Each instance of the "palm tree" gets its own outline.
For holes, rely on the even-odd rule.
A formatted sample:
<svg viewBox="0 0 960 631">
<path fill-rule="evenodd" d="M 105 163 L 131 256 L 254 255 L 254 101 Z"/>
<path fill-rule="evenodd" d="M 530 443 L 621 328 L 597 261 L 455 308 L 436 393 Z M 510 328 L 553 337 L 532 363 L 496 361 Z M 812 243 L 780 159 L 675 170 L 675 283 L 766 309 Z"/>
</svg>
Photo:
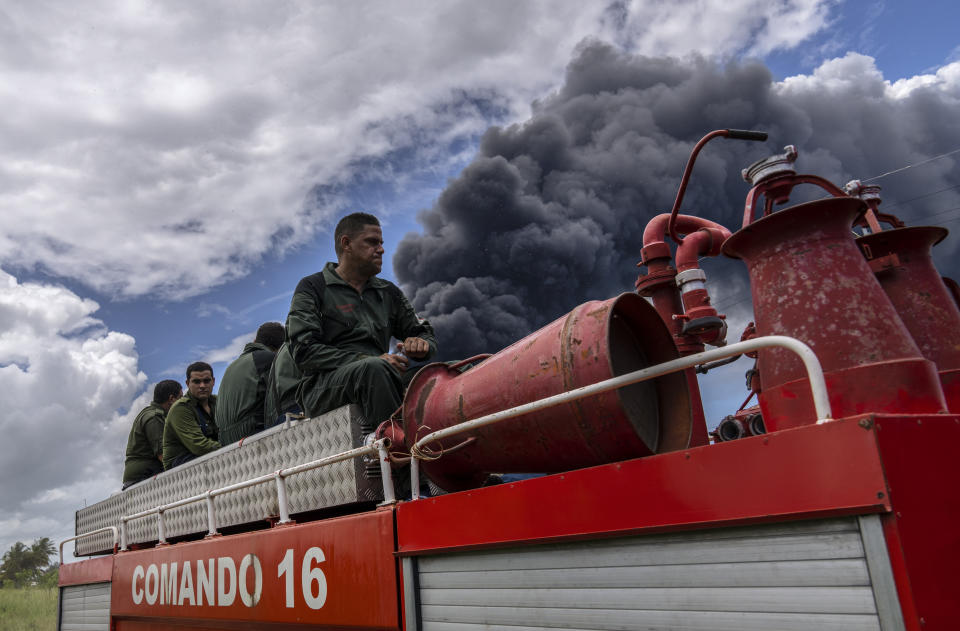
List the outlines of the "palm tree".
<svg viewBox="0 0 960 631">
<path fill-rule="evenodd" d="M 51 568 L 50 557 L 55 553 L 55 546 L 47 536 L 37 539 L 29 548 L 21 542 L 16 542 L 3 556 L 2 563 L 0 563 L 0 586 L 4 587 L 8 586 L 21 587 L 37 584 Z"/>
</svg>

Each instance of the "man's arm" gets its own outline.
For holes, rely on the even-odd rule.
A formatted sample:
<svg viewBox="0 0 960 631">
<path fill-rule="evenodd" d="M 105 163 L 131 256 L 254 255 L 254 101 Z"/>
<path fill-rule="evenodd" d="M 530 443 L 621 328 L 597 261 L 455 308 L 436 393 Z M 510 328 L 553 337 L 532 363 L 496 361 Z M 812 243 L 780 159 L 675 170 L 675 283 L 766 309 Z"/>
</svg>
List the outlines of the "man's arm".
<svg viewBox="0 0 960 631">
<path fill-rule="evenodd" d="M 252 413 L 255 420 L 254 430 L 257 432 L 261 431 L 265 428 L 264 407 L 265 402 L 268 395 L 268 383 L 273 363 L 276 357 L 276 353 L 271 351 L 261 350 L 257 350 L 252 353 L 255 370 L 257 374 L 257 379 L 255 401 L 262 403 L 259 405 L 255 406 Z"/>
<path fill-rule="evenodd" d="M 145 420 L 143 427 L 145 435 L 154 455 L 162 462 L 162 449 L 164 425 L 164 416 L 158 413 L 151 416 Z"/>
<path fill-rule="evenodd" d="M 361 353 L 344 350 L 323 343 L 323 317 L 321 313 L 322 301 L 302 280 L 294 293 L 286 324 L 287 338 L 291 354 L 299 370 L 306 374 L 332 370 L 344 365 L 368 357 Z"/>
<path fill-rule="evenodd" d="M 182 445 L 197 457 L 220 448 L 221 444 L 204 436 L 199 427 L 192 411 L 188 405 L 180 404 L 171 408 L 166 421 Z"/>
<path fill-rule="evenodd" d="M 428 359 L 436 355 L 438 349 L 437 342 L 433 329 L 429 322 L 418 317 L 411 304 L 400 290 L 394 286 L 395 310 L 395 327 L 391 334 L 397 339 L 403 341 L 405 354 L 414 359 L 421 360 Z"/>
</svg>

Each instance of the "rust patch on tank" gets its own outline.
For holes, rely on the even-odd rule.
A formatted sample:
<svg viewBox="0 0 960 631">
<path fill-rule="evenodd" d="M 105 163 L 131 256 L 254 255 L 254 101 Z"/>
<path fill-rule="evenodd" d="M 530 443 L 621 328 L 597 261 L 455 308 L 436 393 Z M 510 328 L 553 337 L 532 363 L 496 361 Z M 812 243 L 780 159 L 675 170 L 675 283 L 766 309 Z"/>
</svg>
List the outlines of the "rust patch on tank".
<svg viewBox="0 0 960 631">
<path fill-rule="evenodd" d="M 605 305 L 590 312 L 587 312 L 586 316 L 592 317 L 598 320 L 598 321 L 602 321 L 606 316 L 606 315 L 609 310 L 609 306 Z"/>
</svg>

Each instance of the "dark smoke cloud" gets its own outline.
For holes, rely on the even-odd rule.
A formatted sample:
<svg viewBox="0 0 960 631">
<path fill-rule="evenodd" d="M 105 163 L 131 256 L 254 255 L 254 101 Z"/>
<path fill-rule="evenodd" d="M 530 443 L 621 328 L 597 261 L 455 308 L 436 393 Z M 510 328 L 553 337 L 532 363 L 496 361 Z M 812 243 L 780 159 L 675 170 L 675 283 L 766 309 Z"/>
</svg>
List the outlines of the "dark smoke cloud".
<svg viewBox="0 0 960 631">
<path fill-rule="evenodd" d="M 396 273 L 416 307 L 436 325 L 444 357 L 461 357 L 502 348 L 588 299 L 602 299 L 633 288 L 644 226 L 652 216 L 670 209 L 691 146 L 706 132 L 719 128 L 763 129 L 771 133 L 766 144 L 719 139 L 707 146 L 698 161 L 684 204 L 684 212 L 702 215 L 735 229 L 740 225 L 746 186 L 739 169 L 792 143 L 802 151 L 798 170 L 821 175 L 840 185 L 960 147 L 960 120 L 956 116 L 957 97 L 936 88 L 922 88 L 901 99 L 891 98 L 869 59 L 854 55 L 828 63 L 811 76 L 776 84 L 766 66 L 756 62 L 722 64 L 702 59 L 649 58 L 627 55 L 602 42 L 583 44 L 567 69 L 565 84 L 556 94 L 534 105 L 534 116 L 524 124 L 488 130 L 472 163 L 444 190 L 433 207 L 418 216 L 425 232 L 404 237 L 393 260 Z M 886 206 L 958 183 L 956 165 L 950 158 L 883 180 Z M 890 209 L 909 219 L 960 205 L 956 190 Z M 724 284 L 723 274 L 737 269 L 739 262 L 718 263 L 722 275 L 710 283 Z M 742 279 L 730 278 L 727 285 L 743 287 Z"/>
</svg>

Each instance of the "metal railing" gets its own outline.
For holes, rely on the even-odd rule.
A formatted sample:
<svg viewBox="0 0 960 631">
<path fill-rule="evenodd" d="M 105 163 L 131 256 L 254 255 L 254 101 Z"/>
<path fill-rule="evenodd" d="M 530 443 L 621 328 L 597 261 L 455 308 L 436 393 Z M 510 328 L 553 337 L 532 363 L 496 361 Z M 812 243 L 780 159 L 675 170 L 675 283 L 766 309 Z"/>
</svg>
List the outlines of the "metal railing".
<svg viewBox="0 0 960 631">
<path fill-rule="evenodd" d="M 120 550 L 127 550 L 126 531 L 129 522 L 151 515 L 156 514 L 158 538 L 160 544 L 166 544 L 166 536 L 164 524 L 164 513 L 173 509 L 202 501 L 207 504 L 208 535 L 217 535 L 215 497 L 271 481 L 275 481 L 278 501 L 279 517 L 279 524 L 290 523 L 286 482 L 286 477 L 363 456 L 376 455 L 379 460 L 384 492 L 384 503 L 392 503 L 396 502 L 388 451 L 391 442 L 386 437 L 361 447 L 263 475 L 156 507 L 134 514 L 121 517 L 120 528 Z"/>
<path fill-rule="evenodd" d="M 413 500 L 419 499 L 420 480 L 418 455 L 429 443 L 526 414 L 620 388 L 713 361 L 770 347 L 781 347 L 796 353 L 804 364 L 810 383 L 818 424 L 833 419 L 822 368 L 818 359 L 810 347 L 798 340 L 785 336 L 766 336 L 731 344 L 724 347 L 687 356 L 518 406 L 493 413 L 430 433 L 417 441 L 411 449 L 411 483 Z"/>
<path fill-rule="evenodd" d="M 68 538 L 60 542 L 59 547 L 59 561 L 60 565 L 63 565 L 63 548 L 66 543 L 106 532 L 113 532 L 113 544 L 112 548 L 116 549 L 119 537 L 117 527 L 113 526 L 108 526 Z"/>
<path fill-rule="evenodd" d="M 818 424 L 833 419 L 822 368 L 818 359 L 810 347 L 798 340 L 784 336 L 766 336 L 731 344 L 724 347 L 684 357 L 494 413 L 433 432 L 419 439 L 411 449 L 411 472 L 412 500 L 420 499 L 419 454 L 429 443 L 526 414 L 606 392 L 721 359 L 770 347 L 781 347 L 796 353 L 804 364 L 809 380 Z M 276 484 L 280 524 L 290 522 L 287 493 L 285 479 L 293 475 L 362 456 L 376 455 L 379 460 L 384 492 L 384 503 L 396 502 L 388 450 L 390 443 L 389 439 L 383 438 L 364 446 L 206 492 L 130 515 L 121 517 L 119 533 L 120 550 L 127 550 L 126 529 L 129 522 L 155 514 L 157 518 L 158 542 L 165 543 L 164 513 L 176 508 L 203 501 L 207 507 L 208 535 L 217 535 L 215 497 L 273 480 Z M 110 526 L 66 539 L 60 545 L 61 563 L 63 545 L 67 542 L 109 531 L 114 532 L 114 548 L 117 544 L 117 527 Z"/>
</svg>

